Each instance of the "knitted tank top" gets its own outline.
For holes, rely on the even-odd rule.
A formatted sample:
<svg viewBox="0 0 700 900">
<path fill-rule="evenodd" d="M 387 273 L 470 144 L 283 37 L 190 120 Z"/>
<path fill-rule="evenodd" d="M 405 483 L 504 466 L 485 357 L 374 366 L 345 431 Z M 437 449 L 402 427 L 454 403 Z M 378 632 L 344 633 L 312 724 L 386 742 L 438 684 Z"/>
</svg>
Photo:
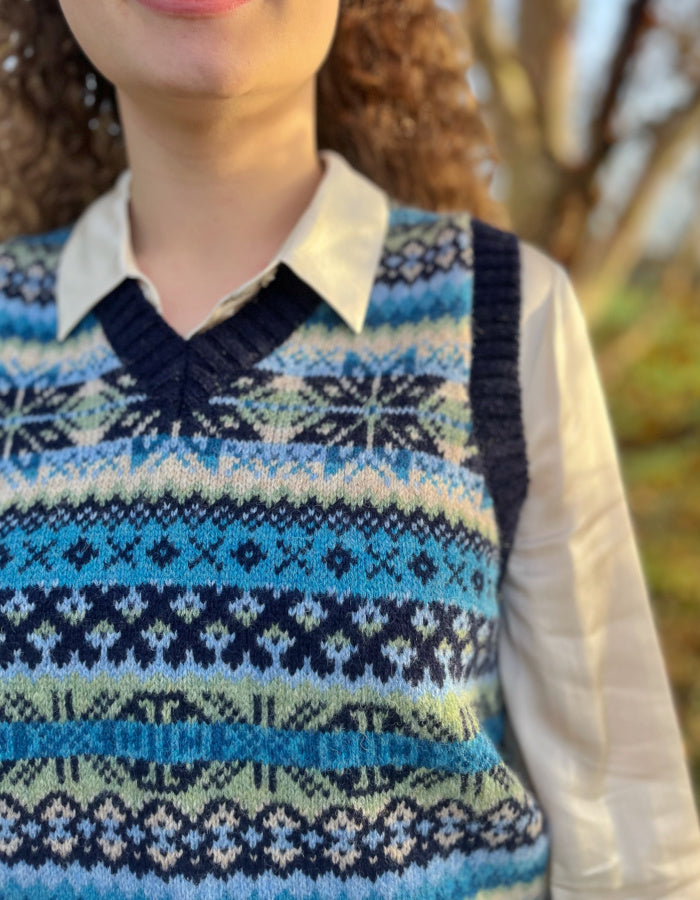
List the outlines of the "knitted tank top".
<svg viewBox="0 0 700 900">
<path fill-rule="evenodd" d="M 288 267 L 233 316 L 186 341 L 160 317 L 131 278 L 101 300 L 63 343 L 56 342 L 55 273 L 69 228 L 0 244 L 0 896 L 7 900 L 223 900 L 539 898 L 545 896 L 549 849 L 548 821 L 502 747 L 505 712 L 498 673 L 499 588 L 528 481 L 518 379 L 519 253 L 517 239 L 461 214 L 433 214 L 394 205 L 364 327 L 358 335 Z"/>
</svg>

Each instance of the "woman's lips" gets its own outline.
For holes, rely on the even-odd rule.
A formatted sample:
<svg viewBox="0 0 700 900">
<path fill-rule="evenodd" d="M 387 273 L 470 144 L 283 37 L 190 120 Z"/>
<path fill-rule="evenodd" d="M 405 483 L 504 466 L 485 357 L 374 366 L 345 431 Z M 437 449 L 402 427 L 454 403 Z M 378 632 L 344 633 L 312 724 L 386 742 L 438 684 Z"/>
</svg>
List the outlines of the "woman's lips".
<svg viewBox="0 0 700 900">
<path fill-rule="evenodd" d="M 219 15 L 230 11 L 251 1 L 249 0 L 137 0 L 140 4 L 158 12 L 169 15 L 193 17 Z"/>
</svg>

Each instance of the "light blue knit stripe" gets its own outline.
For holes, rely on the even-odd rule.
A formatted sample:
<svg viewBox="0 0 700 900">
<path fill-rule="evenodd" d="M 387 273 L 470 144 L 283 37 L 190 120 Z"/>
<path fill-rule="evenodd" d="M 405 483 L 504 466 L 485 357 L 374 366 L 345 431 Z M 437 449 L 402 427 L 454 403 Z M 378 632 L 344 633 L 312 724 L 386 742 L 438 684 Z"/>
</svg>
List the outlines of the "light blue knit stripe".
<svg viewBox="0 0 700 900">
<path fill-rule="evenodd" d="M 0 759 L 9 760 L 86 755 L 124 756 L 167 764 L 190 762 L 197 760 L 243 760 L 263 763 L 340 770 L 353 766 L 406 765 L 456 773 L 472 773 L 487 770 L 501 761 L 487 735 L 480 734 L 468 741 L 442 742 L 391 733 L 359 732 L 319 732 L 269 728 L 245 723 L 226 723 L 180 722 L 157 725 L 123 720 L 91 720 L 62 722 L 0 722 Z"/>
<path fill-rule="evenodd" d="M 394 205 L 392 204 L 390 208 L 389 220 L 390 224 L 390 228 L 394 228 L 404 226 L 413 226 L 424 223 L 433 223 L 438 221 L 441 217 L 439 213 L 413 206 L 407 205 Z"/>
<path fill-rule="evenodd" d="M 399 282 L 393 285 L 379 283 L 375 287 L 365 322 L 365 327 L 374 328 L 382 326 L 396 327 L 400 325 L 413 324 L 417 326 L 428 321 L 434 323 L 446 316 L 452 318 L 456 324 L 463 323 L 471 308 L 472 286 L 472 273 L 466 271 L 462 273 L 436 273 L 425 279 L 417 279 L 416 283 L 409 285 Z M 322 321 L 329 311 L 336 315 L 329 307 L 320 307 L 308 322 Z"/>
<path fill-rule="evenodd" d="M 429 321 L 437 321 L 440 313 L 451 318 L 458 316 L 463 323 L 472 311 L 474 276 L 473 272 L 466 269 L 460 272 L 451 272 L 437 271 L 427 276 L 419 276 L 410 285 L 400 280 L 394 283 L 378 282 L 373 287 L 368 315 L 372 315 L 375 324 L 388 320 L 387 312 L 390 308 L 394 313 L 399 313 L 399 304 L 404 303 L 403 311 L 409 315 L 405 318 L 396 319 L 397 323 L 417 322 L 425 318 L 429 307 Z"/>
<path fill-rule="evenodd" d="M 64 244 L 73 228 L 75 223 L 37 234 L 29 234 L 12 237 L 7 243 L 10 248 L 15 241 L 21 241 L 28 245 L 32 245 L 50 247 L 54 249 Z"/>
<path fill-rule="evenodd" d="M 446 316 L 463 326 L 471 311 L 473 299 L 473 271 L 465 267 L 461 268 L 455 262 L 455 268 L 448 272 L 437 270 L 414 279 L 410 284 L 401 279 L 394 281 L 378 281 L 373 286 L 363 330 L 388 326 L 392 328 L 404 327 L 429 322 L 434 323 Z M 321 303 L 306 321 L 311 325 L 328 327 L 328 329 L 347 328 L 342 319 L 329 304 Z"/>
<path fill-rule="evenodd" d="M 54 304 L 42 305 L 38 303 L 27 303 L 23 300 L 9 297 L 0 291 L 0 339 L 15 337 L 32 340 L 38 343 L 43 344 L 55 339 L 56 333 L 56 310 Z"/>
<path fill-rule="evenodd" d="M 122 366 L 121 362 L 107 343 L 90 344 L 81 351 L 74 347 L 74 355 L 70 357 L 56 357 L 53 365 L 48 365 L 43 362 L 36 366 L 28 365 L 36 362 L 36 355 L 30 354 L 25 360 L 20 353 L 5 362 L 0 362 L 0 390 L 29 387 L 39 389 L 50 387 L 66 387 L 72 385 L 80 385 L 87 381 L 95 380 Z M 136 396 L 142 398 L 146 396 L 135 389 L 129 399 Z"/>
<path fill-rule="evenodd" d="M 347 348 L 335 350 L 331 356 L 325 346 L 313 344 L 311 340 L 302 348 L 289 340 L 256 364 L 258 369 L 279 374 L 307 377 L 362 377 L 371 378 L 389 373 L 393 375 L 428 376 L 466 384 L 470 376 L 471 355 L 460 342 L 427 347 L 411 346 L 391 352 L 373 352 L 370 346 L 357 353 Z"/>
<path fill-rule="evenodd" d="M 400 874 L 385 872 L 374 881 L 357 876 L 339 877 L 330 873 L 314 879 L 300 873 L 283 878 L 267 872 L 256 878 L 237 874 L 224 881 L 213 876 L 207 877 L 195 887 L 197 900 L 339 900 L 468 900 L 481 890 L 498 887 L 513 888 L 508 900 L 540 900 L 544 895 L 543 879 L 547 868 L 549 853 L 547 838 L 543 835 L 532 845 L 514 850 L 477 851 L 469 855 L 457 850 L 445 858 L 435 858 L 426 867 L 410 866 Z M 137 876 L 124 870 L 114 873 L 98 863 L 88 872 L 76 863 L 65 868 L 54 864 L 45 864 L 38 870 L 23 863 L 13 867 L 0 866 L 0 889 L 4 900 L 183 900 L 192 889 L 192 883 L 177 875 L 166 882 L 152 874 Z"/>
<path fill-rule="evenodd" d="M 141 466 L 152 468 L 167 461 L 170 468 L 185 455 L 192 455 L 198 464 L 206 467 L 214 474 L 234 475 L 247 470 L 258 471 L 261 461 L 270 479 L 284 466 L 286 476 L 308 473 L 309 465 L 322 464 L 324 479 L 338 474 L 380 469 L 387 472 L 387 493 L 393 488 L 390 479 L 401 485 L 415 484 L 440 488 L 449 496 L 465 502 L 481 500 L 481 509 L 492 506 L 482 475 L 443 458 L 426 453 L 401 449 L 326 446 L 307 442 L 279 443 L 156 434 L 151 436 L 106 440 L 94 446 L 75 446 L 35 453 L 23 453 L 21 458 L 0 459 L 0 477 L 12 480 L 16 475 L 31 483 L 36 480 L 39 464 L 46 473 L 45 482 L 50 483 L 53 475 L 64 477 L 67 469 L 74 470 L 76 478 L 95 477 L 88 467 L 98 465 L 107 477 L 112 470 L 121 473 L 124 460 L 114 458 L 128 456 L 132 475 Z"/>
<path fill-rule="evenodd" d="M 370 378 L 385 375 L 428 376 L 467 384 L 470 375 L 469 354 L 461 342 L 447 343 L 425 347 L 408 346 L 405 351 L 394 353 L 372 352 L 371 345 L 357 354 L 349 348 L 333 351 L 332 356 L 326 347 L 314 344 L 311 339 L 304 347 L 287 340 L 276 350 L 264 357 L 253 368 L 268 372 L 290 376 L 339 378 L 345 376 Z M 78 347 L 73 347 L 72 355 L 63 357 L 52 367 L 38 368 L 30 339 L 9 366 L 0 363 L 0 388 L 6 390 L 12 387 L 20 387 L 48 385 L 62 387 L 97 379 L 122 366 L 121 361 L 106 341 L 93 344 L 82 355 Z M 396 341 L 400 340 L 401 325 L 396 330 Z M 414 334 L 414 327 L 410 325 L 410 333 Z M 140 394 L 139 388 L 134 388 L 134 393 Z"/>
</svg>

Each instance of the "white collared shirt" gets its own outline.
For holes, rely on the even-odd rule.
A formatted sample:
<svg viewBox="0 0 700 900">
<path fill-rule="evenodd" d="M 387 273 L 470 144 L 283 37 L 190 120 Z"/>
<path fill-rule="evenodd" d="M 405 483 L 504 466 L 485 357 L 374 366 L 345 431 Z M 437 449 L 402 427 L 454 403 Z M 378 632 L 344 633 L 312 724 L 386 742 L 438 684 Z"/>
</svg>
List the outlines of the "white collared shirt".
<svg viewBox="0 0 700 900">
<path fill-rule="evenodd" d="M 321 151 L 325 174 L 311 202 L 276 255 L 265 268 L 231 294 L 221 298 L 210 313 L 184 337 L 189 337 L 230 315 L 255 293 L 261 285 L 270 281 L 278 264 L 282 261 L 320 294 L 357 334 L 361 331 L 389 217 L 389 199 L 383 191 L 348 165 L 342 156 L 331 151 Z M 95 304 L 126 277 L 137 277 L 147 298 L 162 313 L 157 289 L 137 265 L 133 255 L 128 207 L 132 171 L 127 168 L 120 175 L 111 189 L 93 202 L 76 222 L 59 261 L 57 280 L 57 337 L 61 341 Z"/>
<path fill-rule="evenodd" d="M 499 639 L 499 669 L 512 732 L 506 732 L 520 772 L 539 798 L 551 828 L 551 900 L 698 900 L 700 896 L 700 834 L 680 732 L 642 570 L 620 472 L 618 453 L 584 318 L 568 277 L 561 267 L 527 243 L 521 242 L 522 278 L 520 369 L 523 420 L 530 480 L 501 591 L 502 622 Z M 221 300 L 187 338 L 232 314 L 284 263 L 319 293 L 357 334 L 362 329 L 388 222 L 390 201 L 386 194 L 331 151 L 322 151 L 325 173 L 313 200 L 274 259 L 262 272 Z M 95 304 L 126 277 L 138 278 L 148 299 L 161 311 L 157 289 L 134 263 L 128 211 L 130 170 L 124 170 L 111 189 L 92 203 L 76 223 L 61 254 L 57 287 L 57 338 L 62 341 Z"/>
</svg>

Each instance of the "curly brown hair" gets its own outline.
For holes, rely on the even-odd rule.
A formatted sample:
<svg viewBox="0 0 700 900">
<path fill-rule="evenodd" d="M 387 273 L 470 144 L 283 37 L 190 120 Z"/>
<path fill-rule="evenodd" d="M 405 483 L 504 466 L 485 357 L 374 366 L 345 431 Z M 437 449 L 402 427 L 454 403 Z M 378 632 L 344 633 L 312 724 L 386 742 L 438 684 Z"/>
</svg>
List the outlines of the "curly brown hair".
<svg viewBox="0 0 700 900">
<path fill-rule="evenodd" d="M 459 18 L 428 0 L 341 0 L 339 23 L 332 48 L 318 78 L 318 147 L 336 149 L 354 166 L 403 203 L 436 210 L 464 210 L 497 223 L 502 214 L 489 196 L 488 183 L 497 154 L 467 84 L 468 52 Z M 70 224 L 95 197 L 107 189 L 127 163 L 113 85 L 95 70 L 71 34 L 57 0 L 0 0 L 0 57 L 4 60 L 0 77 L 0 237 L 36 233 Z"/>
</svg>

